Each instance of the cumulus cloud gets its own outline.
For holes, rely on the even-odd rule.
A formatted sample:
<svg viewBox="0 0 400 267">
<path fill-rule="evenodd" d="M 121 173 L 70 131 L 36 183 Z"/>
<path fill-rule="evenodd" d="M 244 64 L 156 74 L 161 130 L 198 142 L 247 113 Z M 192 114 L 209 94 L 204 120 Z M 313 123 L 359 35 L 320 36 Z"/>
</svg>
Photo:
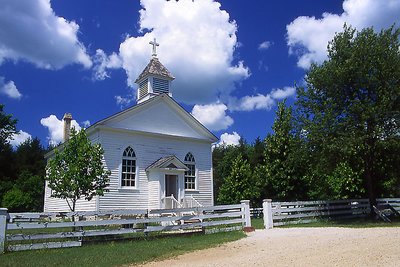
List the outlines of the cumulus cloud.
<svg viewBox="0 0 400 267">
<path fill-rule="evenodd" d="M 265 41 L 261 43 L 260 43 L 258 47 L 259 50 L 268 50 L 273 44 L 273 42 L 269 41 Z"/>
<path fill-rule="evenodd" d="M 98 80 L 103 80 L 110 77 L 108 72 L 107 69 L 114 69 L 122 67 L 122 62 L 119 56 L 115 53 L 113 53 L 109 56 L 107 56 L 105 52 L 101 49 L 97 49 L 96 54 L 93 59 L 94 64 L 93 71 L 93 79 Z"/>
<path fill-rule="evenodd" d="M 360 30 L 364 28 L 373 26 L 375 30 L 379 31 L 392 25 L 393 23 L 400 24 L 400 1 L 396 0 L 377 1 L 375 0 L 344 0 L 343 7 L 344 12 L 340 14 L 323 13 L 320 19 L 313 17 L 302 16 L 297 18 L 286 27 L 287 31 L 287 44 L 289 47 L 289 53 L 297 55 L 298 59 L 297 65 L 302 68 L 308 69 L 312 62 L 320 63 L 327 58 L 327 46 L 329 41 L 332 40 L 336 32 L 342 31 L 344 22 Z"/>
<path fill-rule="evenodd" d="M 12 137 L 8 140 L 13 147 L 17 147 L 18 146 L 22 143 L 28 139 L 30 139 L 33 137 L 30 134 L 21 130 L 17 133 L 12 135 Z"/>
<path fill-rule="evenodd" d="M 269 110 L 275 105 L 276 101 L 295 95 L 295 87 L 285 87 L 281 89 L 277 88 L 272 90 L 271 93 L 265 95 L 261 94 L 258 94 L 254 96 L 245 96 L 241 98 L 230 98 L 228 107 L 230 111 L 242 111 L 265 110 Z"/>
<path fill-rule="evenodd" d="M 0 64 L 7 59 L 15 61 L 22 60 L 32 63 L 41 68 L 50 69 L 59 69 L 66 65 L 73 63 L 81 64 L 86 68 L 91 67 L 92 63 L 90 58 L 87 54 L 84 46 L 78 39 L 79 25 L 73 21 L 69 21 L 62 17 L 57 16 L 51 7 L 50 0 L 39 0 L 35 1 L 29 0 L 3 0 L 1 4 L 0 15 Z"/>
<path fill-rule="evenodd" d="M 63 120 L 61 119 L 59 120 L 55 115 L 51 115 L 49 116 L 41 119 L 40 122 L 42 125 L 48 128 L 49 134 L 47 138 L 49 142 L 49 144 L 54 145 L 56 145 L 63 141 Z M 71 127 L 74 127 L 78 132 L 81 128 L 79 125 L 76 121 L 77 120 L 72 120 L 71 123 Z"/>
<path fill-rule="evenodd" d="M 238 133 L 234 131 L 232 134 L 227 133 L 223 133 L 220 137 L 220 141 L 218 142 L 216 146 L 222 146 L 220 145 L 227 146 L 232 145 L 234 146 L 239 145 L 240 138 L 241 138 L 239 134 Z"/>
<path fill-rule="evenodd" d="M 227 109 L 228 109 L 226 105 L 221 103 L 214 103 L 216 104 L 199 105 L 195 105 L 192 110 L 192 115 L 200 122 L 209 129 L 216 131 L 226 129 L 231 125 L 232 125 L 234 121 L 231 117 L 226 114 Z"/>
<path fill-rule="evenodd" d="M 282 89 L 273 89 L 270 94 L 273 99 L 280 100 L 286 98 L 287 98 L 294 95 L 296 91 L 297 90 L 293 87 L 292 87 L 287 86 Z"/>
<path fill-rule="evenodd" d="M 232 111 L 248 111 L 264 109 L 265 110 L 269 110 L 275 103 L 274 99 L 269 94 L 265 95 L 259 94 L 258 95 L 252 96 L 245 96 L 239 99 L 233 98 L 230 101 L 229 105 L 229 109 Z"/>
<path fill-rule="evenodd" d="M 158 57 L 177 79 L 173 83 L 173 94 L 175 98 L 189 104 L 215 102 L 219 95 L 228 95 L 235 87 L 235 83 L 241 81 L 250 75 L 249 69 L 240 61 L 234 62 L 234 52 L 238 44 L 236 35 L 237 27 L 235 21 L 230 20 L 228 12 L 221 10 L 221 4 L 210 0 L 196 1 L 186 0 L 176 1 L 154 0 L 142 0 L 141 5 L 139 25 L 142 36 L 136 37 L 127 37 L 120 46 L 119 55 L 122 60 L 122 65 L 128 76 L 127 82 L 129 86 L 135 87 L 134 81 L 149 61 L 151 54 L 151 49 L 149 42 L 155 37 L 160 45 L 157 50 Z"/>
<path fill-rule="evenodd" d="M 13 81 L 5 82 L 5 78 L 0 76 L 0 93 L 4 94 L 11 98 L 18 99 L 19 99 L 23 96 L 22 95 L 17 88 L 14 82 Z"/>
</svg>

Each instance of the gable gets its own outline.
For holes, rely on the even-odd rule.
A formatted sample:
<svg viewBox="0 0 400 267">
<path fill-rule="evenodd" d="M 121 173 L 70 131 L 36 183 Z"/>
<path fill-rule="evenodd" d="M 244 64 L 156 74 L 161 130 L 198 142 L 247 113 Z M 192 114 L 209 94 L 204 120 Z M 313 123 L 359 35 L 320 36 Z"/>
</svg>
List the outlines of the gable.
<svg viewBox="0 0 400 267">
<path fill-rule="evenodd" d="M 116 129 L 121 129 L 174 136 L 209 140 L 211 143 L 217 141 L 217 138 L 202 125 L 167 95 L 160 95 L 124 111 L 95 124 L 98 125 L 102 125 Z"/>
<path fill-rule="evenodd" d="M 172 155 L 170 156 L 164 157 L 159 159 L 146 168 L 146 172 L 147 171 L 154 169 L 171 169 L 185 171 L 189 170 L 184 163 L 179 160 L 176 156 Z"/>
</svg>

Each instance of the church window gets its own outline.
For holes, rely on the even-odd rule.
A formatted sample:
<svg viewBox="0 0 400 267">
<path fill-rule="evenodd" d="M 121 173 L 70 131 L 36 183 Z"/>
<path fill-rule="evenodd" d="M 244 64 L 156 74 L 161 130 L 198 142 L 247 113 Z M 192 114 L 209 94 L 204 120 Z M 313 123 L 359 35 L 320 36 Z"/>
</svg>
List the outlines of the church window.
<svg viewBox="0 0 400 267">
<path fill-rule="evenodd" d="M 124 187 L 135 187 L 136 179 L 136 156 L 134 150 L 129 146 L 128 146 L 123 153 L 122 159 L 121 180 L 121 186 Z"/>
<path fill-rule="evenodd" d="M 196 176 L 195 159 L 191 153 L 189 151 L 185 157 L 184 163 L 189 170 L 187 171 L 185 171 L 185 189 L 190 190 L 195 190 L 196 188 Z"/>
</svg>

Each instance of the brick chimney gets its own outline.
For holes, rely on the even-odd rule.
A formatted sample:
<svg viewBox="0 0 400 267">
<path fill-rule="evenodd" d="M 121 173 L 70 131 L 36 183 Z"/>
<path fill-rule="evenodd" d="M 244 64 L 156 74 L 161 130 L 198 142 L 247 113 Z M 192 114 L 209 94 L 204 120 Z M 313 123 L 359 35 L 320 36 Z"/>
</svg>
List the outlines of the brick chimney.
<svg viewBox="0 0 400 267">
<path fill-rule="evenodd" d="M 70 136 L 71 123 L 72 119 L 72 114 L 70 113 L 65 113 L 63 118 L 64 124 L 64 132 L 63 136 L 64 142 L 69 140 Z"/>
</svg>

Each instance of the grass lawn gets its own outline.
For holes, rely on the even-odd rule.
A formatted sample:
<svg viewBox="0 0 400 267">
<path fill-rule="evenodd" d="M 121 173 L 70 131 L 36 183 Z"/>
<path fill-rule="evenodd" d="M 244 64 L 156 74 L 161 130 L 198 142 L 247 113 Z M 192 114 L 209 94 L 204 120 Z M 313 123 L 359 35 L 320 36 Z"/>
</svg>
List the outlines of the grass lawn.
<svg viewBox="0 0 400 267">
<path fill-rule="evenodd" d="M 0 266 L 55 266 L 59 267 L 66 266 L 117 266 L 131 264 L 138 264 L 143 262 L 163 259 L 175 256 L 192 251 L 217 246 L 223 243 L 237 240 L 246 236 L 242 231 L 234 231 L 206 235 L 202 234 L 197 234 L 182 236 L 143 239 L 121 242 L 112 242 L 89 245 L 84 245 L 83 247 L 41 250 L 29 251 L 13 252 L 0 255 Z"/>
<path fill-rule="evenodd" d="M 336 227 L 359 228 L 383 227 L 400 227 L 400 220 L 397 220 L 390 223 L 387 223 L 380 220 L 372 220 L 368 218 L 363 219 L 353 220 L 343 220 L 339 221 L 329 220 L 319 220 L 314 222 L 302 224 L 296 224 L 281 226 L 275 226 L 275 228 L 292 228 L 297 227 L 295 228 L 304 227 Z M 252 226 L 256 229 L 264 229 L 263 220 L 262 218 L 252 218 L 251 221 Z"/>
<path fill-rule="evenodd" d="M 253 227 L 256 229 L 264 229 L 264 227 L 263 218 L 252 218 L 251 221 L 252 228 Z"/>
<path fill-rule="evenodd" d="M 361 228 L 384 227 L 400 227 L 400 222 L 399 220 L 389 223 L 378 220 L 374 220 L 367 218 L 363 219 L 351 220 L 337 220 L 339 221 L 332 220 L 321 220 L 314 222 L 303 224 L 279 226 L 280 227 L 284 228 L 303 227 L 336 227 L 357 228 Z"/>
</svg>

